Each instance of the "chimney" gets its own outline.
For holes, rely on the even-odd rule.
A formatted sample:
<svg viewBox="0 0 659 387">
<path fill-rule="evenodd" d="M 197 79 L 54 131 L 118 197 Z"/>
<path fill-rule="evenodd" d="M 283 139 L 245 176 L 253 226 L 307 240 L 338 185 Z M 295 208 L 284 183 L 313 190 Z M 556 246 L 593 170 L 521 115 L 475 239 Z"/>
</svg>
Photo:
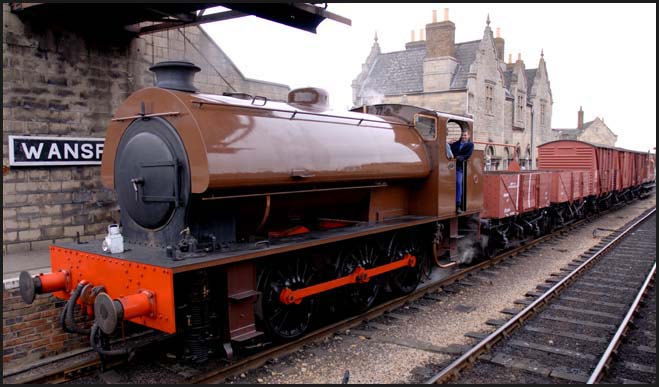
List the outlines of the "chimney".
<svg viewBox="0 0 659 387">
<path fill-rule="evenodd" d="M 419 32 L 419 40 L 424 41 L 425 39 L 425 31 L 424 29 L 420 29 Z"/>
<path fill-rule="evenodd" d="M 416 40 L 415 37 L 415 30 L 411 30 L 411 41 L 405 44 L 405 46 L 406 50 L 424 48 L 425 46 L 425 42 L 423 38 L 423 30 L 421 29 L 419 34 L 420 40 Z"/>
<path fill-rule="evenodd" d="M 515 64 L 512 60 L 512 53 L 509 53 L 508 62 L 507 62 L 505 67 L 507 71 L 510 70 L 514 69 Z"/>
<path fill-rule="evenodd" d="M 155 85 L 156 87 L 183 91 L 188 92 L 196 92 L 197 90 L 193 84 L 195 73 L 201 70 L 199 67 L 188 61 L 161 61 L 149 67 L 149 70 L 155 73 L 156 80 Z"/>
<path fill-rule="evenodd" d="M 578 120 L 577 129 L 583 129 L 584 119 L 584 113 L 582 109 L 582 107 L 580 107 L 580 109 L 578 112 Z"/>
<path fill-rule="evenodd" d="M 455 24 L 448 20 L 448 9 L 445 9 L 445 21 L 439 22 L 434 22 L 426 25 L 426 32 L 427 58 L 442 57 L 446 56 L 453 57 L 455 48 Z M 436 16 L 433 16 L 433 20 L 435 20 Z"/>
<path fill-rule="evenodd" d="M 500 37 L 500 29 L 501 28 L 497 27 L 496 32 L 496 36 L 494 40 L 495 47 L 496 49 L 497 59 L 503 62 L 504 60 L 504 49 L 505 43 L 504 39 Z"/>
<path fill-rule="evenodd" d="M 433 10 L 433 22 L 426 25 L 425 32 L 425 41 L 422 41 L 426 48 L 426 53 L 423 64 L 423 88 L 425 92 L 433 92 L 449 90 L 453 75 L 457 66 L 457 61 L 454 57 L 455 53 L 455 24 L 448 19 L 448 7 L 444 11 L 444 21 L 440 22 L 436 22 L 436 12 Z"/>
</svg>

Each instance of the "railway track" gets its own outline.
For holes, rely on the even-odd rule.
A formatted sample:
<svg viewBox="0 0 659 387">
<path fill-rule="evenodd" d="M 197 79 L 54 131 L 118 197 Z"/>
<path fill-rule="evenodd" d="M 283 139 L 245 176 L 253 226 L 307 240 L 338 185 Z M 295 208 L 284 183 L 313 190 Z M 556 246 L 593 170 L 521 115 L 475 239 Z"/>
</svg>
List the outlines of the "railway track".
<svg viewBox="0 0 659 387">
<path fill-rule="evenodd" d="M 545 293 L 531 292 L 527 295 L 535 298 L 509 320 L 431 378 L 426 383 L 521 383 L 593 383 L 600 380 L 640 304 L 642 298 L 654 280 L 656 249 L 656 214 L 653 208 L 623 230 L 603 240 L 599 246 L 590 249 L 562 279 L 559 273 L 539 288 Z M 653 374 L 650 366 L 635 367 Z"/>
<path fill-rule="evenodd" d="M 632 326 L 627 332 L 625 339 L 617 349 L 614 357 L 600 383 L 615 384 L 654 384 L 656 380 L 656 281 L 649 290 L 647 296 L 640 307 Z"/>
<path fill-rule="evenodd" d="M 220 382 L 231 376 L 261 366 L 273 358 L 279 358 L 295 351 L 309 343 L 317 341 L 330 336 L 337 332 L 355 327 L 366 321 L 372 320 L 398 309 L 407 304 L 424 297 L 433 297 L 433 294 L 442 288 L 459 281 L 489 267 L 494 266 L 512 256 L 518 255 L 547 240 L 565 238 L 567 232 L 590 221 L 582 220 L 565 227 L 553 234 L 542 237 L 513 250 L 504 253 L 489 260 L 467 268 L 456 270 L 451 274 L 435 281 L 425 283 L 410 295 L 387 301 L 358 316 L 350 317 L 314 331 L 300 339 L 270 348 L 266 346 L 257 353 L 250 356 L 246 356 L 232 363 L 216 363 L 211 367 L 203 367 L 193 370 L 188 367 L 174 367 L 183 370 L 179 375 L 183 375 L 182 382 L 189 383 L 215 383 Z M 97 358 L 85 363 L 84 367 L 77 366 L 49 371 L 43 375 L 34 374 L 30 377 L 23 377 L 19 383 L 62 383 L 72 381 L 91 372 L 106 371 L 122 365 L 120 361 L 113 364 L 101 364 L 101 359 Z"/>
</svg>

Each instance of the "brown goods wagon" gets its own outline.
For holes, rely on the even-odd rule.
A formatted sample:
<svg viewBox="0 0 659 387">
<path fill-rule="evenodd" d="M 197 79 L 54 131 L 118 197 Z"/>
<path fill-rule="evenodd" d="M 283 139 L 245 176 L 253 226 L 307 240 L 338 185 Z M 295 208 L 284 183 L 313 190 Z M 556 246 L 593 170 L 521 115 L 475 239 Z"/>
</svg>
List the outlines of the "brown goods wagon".
<svg viewBox="0 0 659 387">
<path fill-rule="evenodd" d="M 617 157 L 615 157 L 617 150 L 611 148 L 599 147 L 595 149 L 598 162 L 596 172 L 597 170 L 598 190 L 598 194 L 603 194 L 615 190 L 618 165 Z"/>
<path fill-rule="evenodd" d="M 631 156 L 631 153 L 623 150 L 619 150 L 620 166 L 621 188 L 622 190 L 629 188 L 632 184 L 632 177 L 634 172 L 633 167 L 633 160 Z"/>
<path fill-rule="evenodd" d="M 582 176 L 582 193 L 583 197 L 594 196 L 592 195 L 597 195 L 597 185 L 595 177 L 596 173 L 596 170 L 584 170 Z"/>
<path fill-rule="evenodd" d="M 644 183 L 655 181 L 655 171 L 656 155 L 648 153 L 646 154 L 643 162 L 643 166 L 644 170 L 642 176 L 643 174 L 643 181 Z"/>
<path fill-rule="evenodd" d="M 484 183 L 483 206 L 482 218 L 495 218 L 500 219 L 519 214 L 520 212 L 518 205 L 520 197 L 520 186 L 521 178 L 519 173 L 515 172 L 497 171 L 484 173 Z"/>
<path fill-rule="evenodd" d="M 558 140 L 543 144 L 538 147 L 538 169 L 543 170 L 574 170 L 597 169 L 597 157 L 594 145 L 582 141 L 562 140 Z"/>
<path fill-rule="evenodd" d="M 572 190 L 572 171 L 556 171 L 551 174 L 551 190 L 550 199 L 551 203 L 558 203 L 571 202 L 573 197 Z"/>
<path fill-rule="evenodd" d="M 519 207 L 521 213 L 532 211 L 538 208 L 538 196 L 539 174 L 528 172 L 526 173 L 520 173 L 520 194 Z"/>
<path fill-rule="evenodd" d="M 582 186 L 581 192 L 574 192 L 576 196 L 601 195 L 613 191 L 621 191 L 640 184 L 645 181 L 654 181 L 654 169 L 646 167 L 651 161 L 647 153 L 572 140 L 558 140 L 543 144 L 538 147 L 538 168 L 542 170 L 593 170 L 591 174 L 581 176 Z"/>
<path fill-rule="evenodd" d="M 551 188 L 552 172 L 542 171 L 537 173 L 538 178 L 537 201 L 537 209 L 549 207 L 551 203 Z"/>
</svg>

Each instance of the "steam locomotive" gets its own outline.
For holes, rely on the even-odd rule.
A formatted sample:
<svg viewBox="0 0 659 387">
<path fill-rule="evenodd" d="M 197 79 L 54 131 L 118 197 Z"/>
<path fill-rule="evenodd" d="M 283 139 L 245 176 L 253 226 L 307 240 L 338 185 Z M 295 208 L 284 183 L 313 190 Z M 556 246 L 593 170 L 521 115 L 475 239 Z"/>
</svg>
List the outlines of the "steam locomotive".
<svg viewBox="0 0 659 387">
<path fill-rule="evenodd" d="M 585 215 L 647 194 L 654 186 L 654 155 L 581 143 L 559 141 L 540 146 L 540 170 L 484 172 L 484 152 L 476 150 L 464 165 L 463 207 L 456 211 L 456 160 L 447 157 L 445 143 L 453 131 L 473 131 L 473 119 L 406 105 L 385 104 L 361 107 L 345 113 L 328 110 L 328 93 L 315 87 L 291 90 L 286 103 L 240 94 L 211 95 L 197 92 L 192 81 L 199 68 L 188 62 L 161 62 L 151 67 L 157 76 L 156 86 L 136 91 L 118 108 L 107 129 L 101 172 L 104 185 L 116 191 L 120 210 L 120 233 L 115 225 L 105 242 L 59 244 L 51 246 L 51 273 L 32 276 L 26 272 L 20 274 L 20 291 L 25 302 L 31 303 L 37 294 L 52 293 L 67 301 L 60 318 L 64 330 L 91 335 L 92 346 L 103 355 L 121 353 L 121 349 L 109 349 L 106 338 L 122 329 L 127 321 L 180 337 L 186 357 L 202 362 L 214 351 L 231 357 L 235 347 L 265 337 L 279 341 L 299 337 L 311 327 L 320 310 L 331 307 L 353 313 L 368 309 L 384 295 L 411 293 L 431 270 L 442 270 L 481 259 Z M 74 316 L 76 308 L 94 316 L 92 328 L 81 326 Z"/>
</svg>

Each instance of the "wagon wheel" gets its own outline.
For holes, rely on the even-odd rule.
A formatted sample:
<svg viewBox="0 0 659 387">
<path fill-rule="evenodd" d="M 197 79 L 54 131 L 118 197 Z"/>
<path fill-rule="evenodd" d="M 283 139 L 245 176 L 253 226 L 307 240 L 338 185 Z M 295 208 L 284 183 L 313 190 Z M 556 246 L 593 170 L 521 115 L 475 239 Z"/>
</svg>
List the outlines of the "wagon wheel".
<svg viewBox="0 0 659 387">
<path fill-rule="evenodd" d="M 340 252 L 337 263 L 337 276 L 340 277 L 346 276 L 352 273 L 359 267 L 366 269 L 372 268 L 379 265 L 381 255 L 379 253 L 376 247 L 369 243 L 350 246 Z M 382 276 L 377 276 L 364 283 L 349 285 L 341 288 L 339 302 L 344 303 L 349 311 L 357 313 L 365 311 L 373 305 L 382 287 Z"/>
<path fill-rule="evenodd" d="M 270 266 L 261 271 L 258 282 L 258 288 L 261 293 L 256 306 L 256 313 L 267 331 L 274 340 L 291 339 L 301 336 L 309 327 L 313 318 L 314 302 L 313 297 L 303 299 L 301 303 L 287 305 L 281 302 L 279 297 L 282 290 L 286 288 L 294 290 L 306 287 L 311 285 L 315 275 L 313 268 L 305 259 L 294 259 L 281 264 Z"/>
<path fill-rule="evenodd" d="M 410 254 L 416 257 L 416 265 L 413 267 L 406 267 L 398 269 L 392 272 L 389 278 L 389 283 L 393 292 L 399 294 L 408 294 L 415 290 L 421 281 L 422 269 L 426 263 L 429 253 L 428 246 L 424 246 L 423 239 L 420 235 L 414 235 L 409 232 L 400 232 L 394 235 L 390 242 L 388 250 L 388 255 L 391 261 L 401 260 L 406 254 Z"/>
</svg>

